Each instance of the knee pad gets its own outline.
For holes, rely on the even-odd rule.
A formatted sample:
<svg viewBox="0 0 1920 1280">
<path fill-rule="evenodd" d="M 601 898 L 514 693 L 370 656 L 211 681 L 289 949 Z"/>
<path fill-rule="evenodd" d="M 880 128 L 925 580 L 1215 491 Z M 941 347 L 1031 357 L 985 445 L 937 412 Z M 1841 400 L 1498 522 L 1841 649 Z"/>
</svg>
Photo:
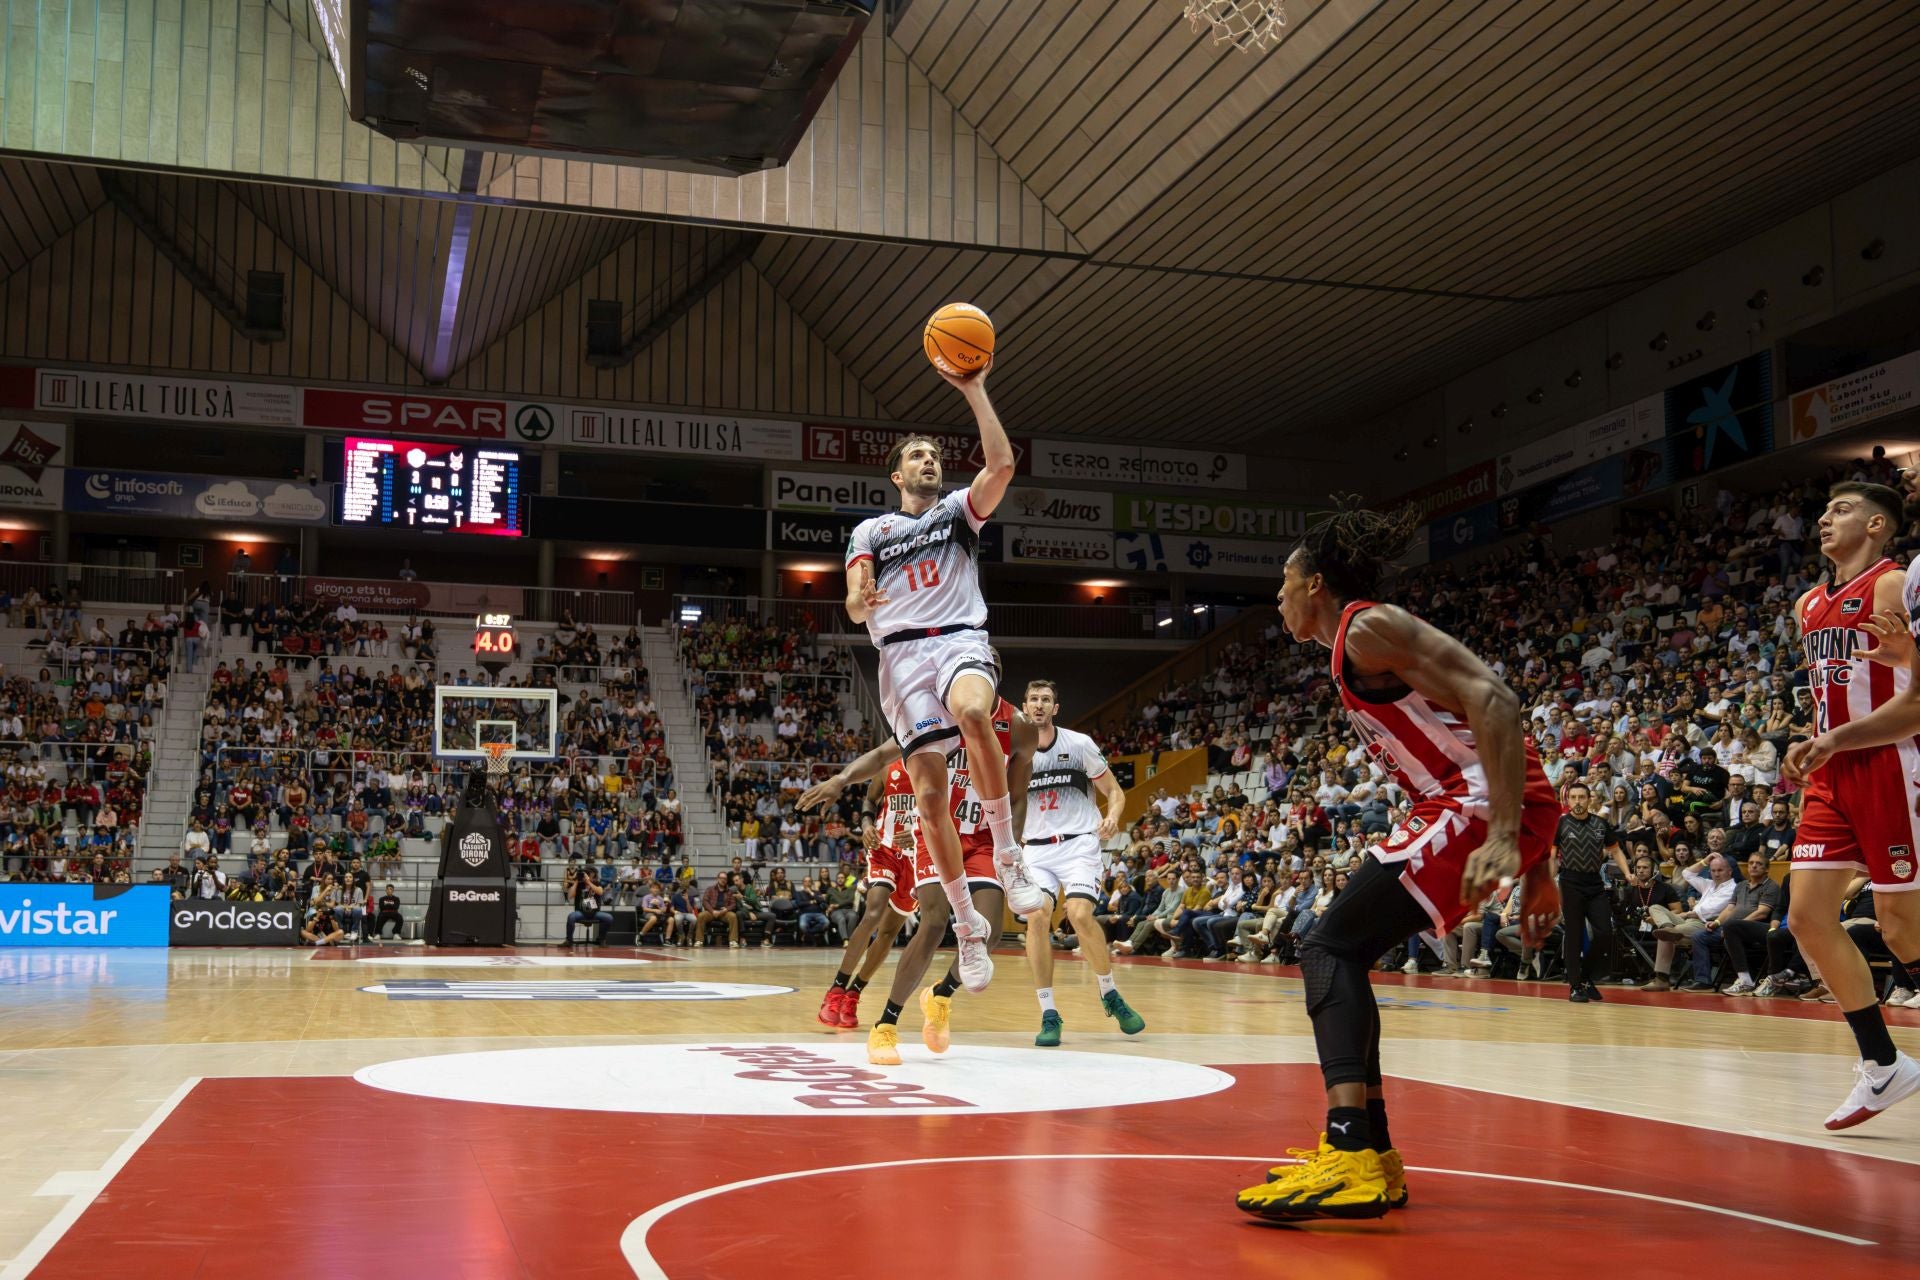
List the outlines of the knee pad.
<svg viewBox="0 0 1920 1280">
<path fill-rule="evenodd" d="M 1322 1005 L 1331 993 L 1339 962 L 1334 955 L 1318 942 L 1317 934 L 1311 934 L 1301 943 L 1299 961 L 1304 985 L 1307 1011 L 1311 1015 Z"/>
</svg>

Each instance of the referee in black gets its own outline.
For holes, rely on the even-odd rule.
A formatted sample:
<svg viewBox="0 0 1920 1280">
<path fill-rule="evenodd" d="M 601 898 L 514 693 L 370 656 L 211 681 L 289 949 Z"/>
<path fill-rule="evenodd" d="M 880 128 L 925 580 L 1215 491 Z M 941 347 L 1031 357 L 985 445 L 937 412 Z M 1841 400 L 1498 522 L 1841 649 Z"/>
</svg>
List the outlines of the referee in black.
<svg viewBox="0 0 1920 1280">
<path fill-rule="evenodd" d="M 1610 855 L 1625 878 L 1630 878 L 1630 870 L 1620 846 L 1618 831 L 1600 815 L 1589 812 L 1590 792 L 1586 784 L 1575 782 L 1566 789 L 1567 812 L 1560 817 L 1551 854 L 1562 898 L 1563 955 L 1571 1002 L 1584 1003 L 1603 999 L 1586 967 L 1586 936 L 1591 935 L 1594 966 L 1602 965 L 1604 949 L 1610 945 L 1612 926 L 1611 904 L 1601 877 L 1601 867 Z"/>
</svg>

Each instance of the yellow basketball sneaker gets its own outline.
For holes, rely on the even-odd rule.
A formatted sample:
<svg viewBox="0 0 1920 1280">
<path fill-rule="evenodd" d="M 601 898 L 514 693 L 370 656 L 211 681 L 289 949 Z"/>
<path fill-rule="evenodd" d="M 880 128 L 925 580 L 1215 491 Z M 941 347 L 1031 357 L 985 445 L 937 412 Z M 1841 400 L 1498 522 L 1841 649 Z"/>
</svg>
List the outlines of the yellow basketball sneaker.
<svg viewBox="0 0 1920 1280">
<path fill-rule="evenodd" d="M 868 1054 L 870 1065 L 898 1066 L 903 1064 L 898 1049 L 898 1035 L 897 1026 L 891 1023 L 876 1023 L 869 1033 Z"/>
<path fill-rule="evenodd" d="M 1389 1149 L 1379 1153 L 1380 1162 L 1385 1178 L 1388 1194 L 1388 1204 L 1391 1209 L 1403 1209 L 1408 1204 L 1409 1196 L 1405 1175 L 1405 1167 L 1398 1149 Z"/>
<path fill-rule="evenodd" d="M 927 1048 L 934 1053 L 939 1054 L 946 1052 L 951 1042 L 950 1025 L 952 998 L 935 994 L 934 989 L 930 987 L 922 991 L 920 1001 L 923 1016 L 922 1039 Z"/>
<path fill-rule="evenodd" d="M 1287 1148 L 1287 1154 L 1294 1163 L 1274 1166 L 1267 1171 L 1266 1179 L 1270 1184 L 1299 1176 L 1306 1165 L 1319 1155 L 1334 1150 L 1326 1140 L 1326 1136 L 1323 1131 L 1319 1136 L 1317 1148 Z"/>
<path fill-rule="evenodd" d="M 1323 1219 L 1369 1219 L 1383 1217 L 1389 1210 L 1386 1181 L 1378 1154 L 1371 1151 L 1352 1152 L 1322 1148 L 1286 1177 L 1243 1190 L 1235 1200 L 1241 1210 L 1268 1220 L 1290 1222 Z"/>
</svg>

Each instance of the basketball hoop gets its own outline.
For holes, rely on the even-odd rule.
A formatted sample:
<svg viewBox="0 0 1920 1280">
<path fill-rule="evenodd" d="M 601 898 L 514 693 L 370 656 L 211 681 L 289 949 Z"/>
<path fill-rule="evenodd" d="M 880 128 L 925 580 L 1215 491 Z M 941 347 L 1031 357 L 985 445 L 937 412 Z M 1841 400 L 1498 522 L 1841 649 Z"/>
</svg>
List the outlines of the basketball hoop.
<svg viewBox="0 0 1920 1280">
<path fill-rule="evenodd" d="M 1284 35 L 1285 13 L 1281 0 L 1187 0 L 1184 13 L 1194 30 L 1199 31 L 1203 24 L 1212 29 L 1214 43 L 1229 43 L 1236 49 L 1246 53 L 1263 51 L 1280 41 Z"/>
<path fill-rule="evenodd" d="M 488 742 L 481 744 L 488 757 L 487 772 L 489 779 L 503 777 L 509 772 L 508 759 L 514 744 L 501 742 Z"/>
</svg>

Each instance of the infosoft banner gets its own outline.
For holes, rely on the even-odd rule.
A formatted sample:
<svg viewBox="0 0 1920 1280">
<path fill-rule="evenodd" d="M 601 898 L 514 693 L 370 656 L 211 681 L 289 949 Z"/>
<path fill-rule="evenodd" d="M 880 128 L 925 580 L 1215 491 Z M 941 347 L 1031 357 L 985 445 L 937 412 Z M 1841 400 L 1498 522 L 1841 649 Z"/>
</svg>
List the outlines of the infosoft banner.
<svg viewBox="0 0 1920 1280">
<path fill-rule="evenodd" d="M 163 947 L 168 945 L 168 912 L 170 892 L 165 886 L 68 885 L 0 883 L 0 947 Z"/>
<path fill-rule="evenodd" d="M 298 904 L 290 901 L 255 902 L 214 899 L 184 899 L 169 904 L 169 943 L 174 946 L 298 946 L 302 913 Z"/>
<path fill-rule="evenodd" d="M 64 475 L 64 498 L 67 511 L 188 519 L 240 520 L 312 525 L 325 523 L 330 516 L 331 486 L 267 480 L 245 479 L 104 468 L 67 468 Z"/>
</svg>

